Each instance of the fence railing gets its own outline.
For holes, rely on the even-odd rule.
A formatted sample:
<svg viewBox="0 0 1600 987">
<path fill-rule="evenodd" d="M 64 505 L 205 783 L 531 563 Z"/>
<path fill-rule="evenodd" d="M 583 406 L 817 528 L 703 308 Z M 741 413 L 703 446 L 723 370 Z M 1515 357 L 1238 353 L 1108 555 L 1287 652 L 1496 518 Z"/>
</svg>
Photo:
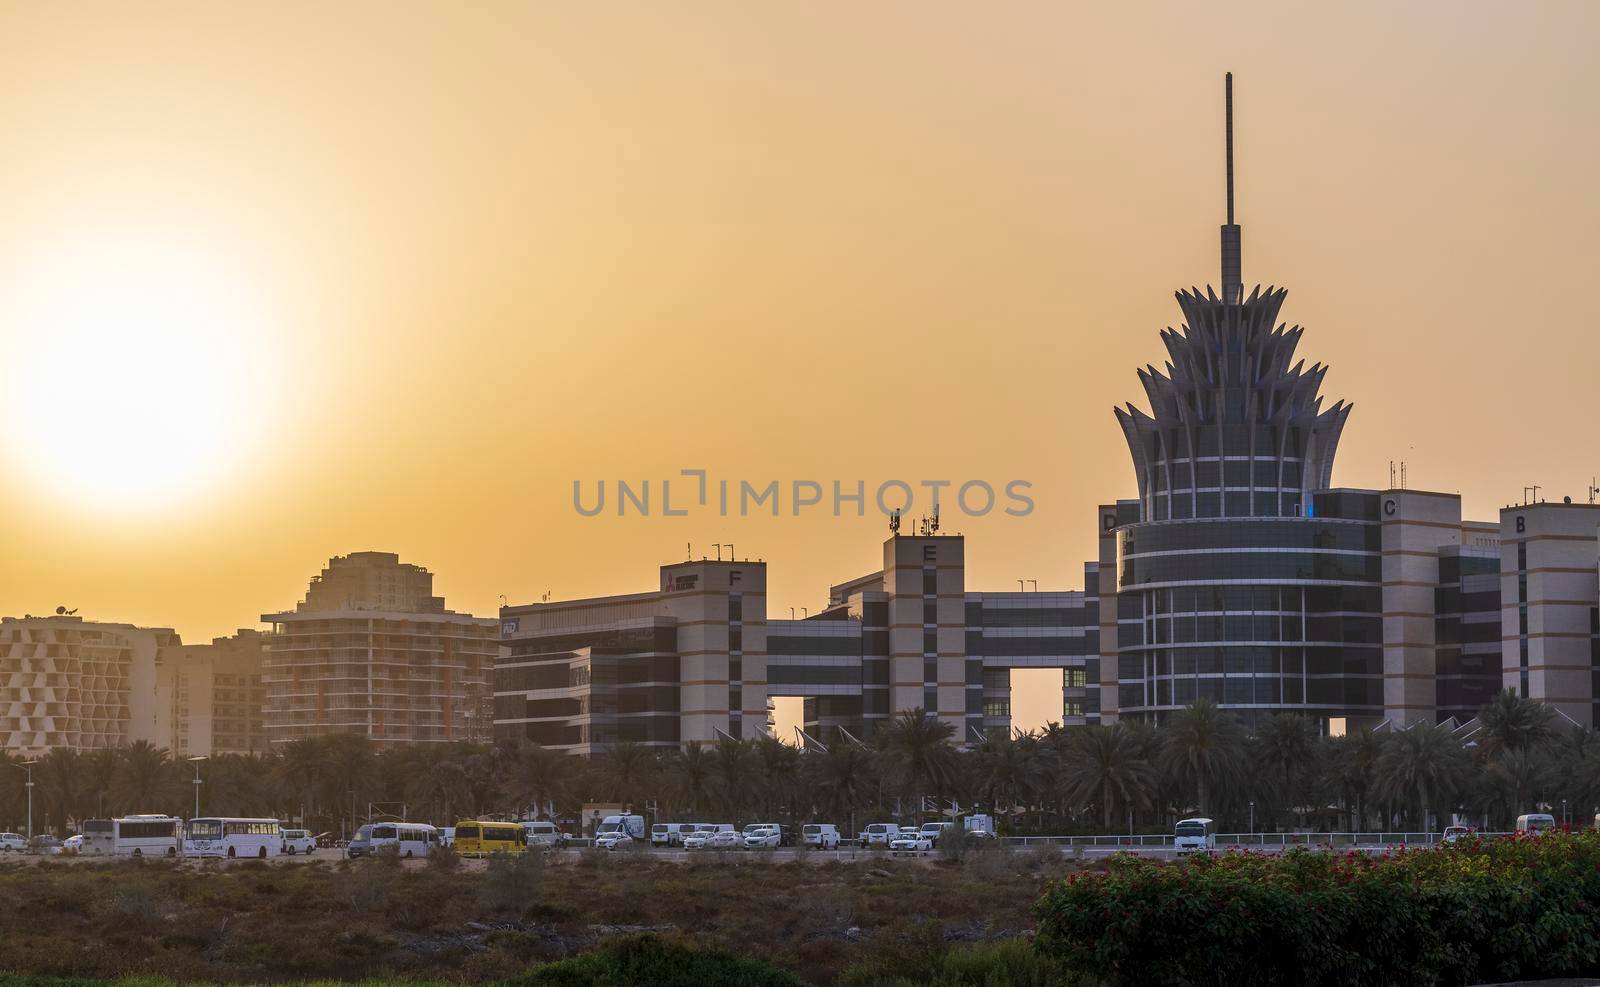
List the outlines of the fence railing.
<svg viewBox="0 0 1600 987">
<path fill-rule="evenodd" d="M 1215 836 L 1216 847 L 1259 848 L 1283 848 L 1297 846 L 1344 848 L 1404 846 L 1432 846 L 1444 840 L 1441 833 L 1373 832 L 1270 833 L 1220 833 Z M 1002 842 L 1013 845 L 1056 845 L 1065 847 L 1148 848 L 1172 847 L 1174 840 L 1173 834 L 1125 834 L 1107 835 L 1004 837 Z M 1511 835 L 1507 833 L 1479 832 L 1474 835 L 1486 838 Z"/>
</svg>

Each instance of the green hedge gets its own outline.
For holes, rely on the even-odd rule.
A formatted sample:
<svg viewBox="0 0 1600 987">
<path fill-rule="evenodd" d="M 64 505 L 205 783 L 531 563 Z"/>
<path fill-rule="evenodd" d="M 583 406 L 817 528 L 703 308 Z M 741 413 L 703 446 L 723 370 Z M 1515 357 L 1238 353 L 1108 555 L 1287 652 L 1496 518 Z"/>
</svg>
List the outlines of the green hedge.
<svg viewBox="0 0 1600 987">
<path fill-rule="evenodd" d="M 1040 950 L 1118 984 L 1191 985 L 1447 985 L 1600 973 L 1600 834 L 1588 832 L 1529 839 L 1471 840 L 1452 847 L 1399 851 L 1377 857 L 1296 849 L 1281 857 L 1236 853 L 1169 864 L 1119 855 L 1104 874 L 1079 874 L 1048 886 L 1038 905 Z"/>
<path fill-rule="evenodd" d="M 526 975 L 506 982 L 506 987 L 634 987 L 641 984 L 656 987 L 807 987 L 799 978 L 761 961 L 718 951 L 698 948 L 650 934 L 610 939 L 591 952 L 536 968 Z"/>
</svg>

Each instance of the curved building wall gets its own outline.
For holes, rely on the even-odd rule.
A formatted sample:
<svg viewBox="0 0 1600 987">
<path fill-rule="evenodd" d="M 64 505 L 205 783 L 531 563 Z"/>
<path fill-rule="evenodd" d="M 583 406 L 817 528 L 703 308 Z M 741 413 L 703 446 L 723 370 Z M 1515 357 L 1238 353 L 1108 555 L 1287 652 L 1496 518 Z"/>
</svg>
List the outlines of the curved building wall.
<svg viewBox="0 0 1600 987">
<path fill-rule="evenodd" d="M 1138 522 L 1117 531 L 1118 706 L 1122 715 L 1156 720 L 1203 697 L 1231 708 L 1249 722 L 1271 712 L 1289 711 L 1373 723 L 1384 717 L 1381 540 L 1376 498 L 1342 493 L 1314 495 L 1312 516 L 1296 518 L 1228 518 Z"/>
</svg>

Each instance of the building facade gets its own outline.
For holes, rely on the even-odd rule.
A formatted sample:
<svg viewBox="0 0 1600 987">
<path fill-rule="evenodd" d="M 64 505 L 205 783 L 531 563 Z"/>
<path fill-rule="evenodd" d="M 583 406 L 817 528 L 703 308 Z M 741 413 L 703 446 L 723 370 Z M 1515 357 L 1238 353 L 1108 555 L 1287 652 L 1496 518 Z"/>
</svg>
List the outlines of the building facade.
<svg viewBox="0 0 1600 987">
<path fill-rule="evenodd" d="M 765 614 L 766 563 L 703 560 L 663 566 L 657 592 L 503 608 L 502 640 L 507 650 L 495 672 L 495 736 L 588 755 L 625 740 L 659 748 L 766 734 L 771 730 L 770 701 L 781 696 L 803 702 L 805 738 L 812 742 L 870 738 L 899 711 L 918 708 L 948 724 L 962 744 L 1009 732 L 1011 668 L 1063 668 L 1063 709 L 1070 724 L 1098 721 L 1098 593 L 981 593 L 965 591 L 965 540 L 957 535 L 896 536 L 883 543 L 883 569 L 832 586 L 827 608 L 803 619 L 774 619 Z"/>
<path fill-rule="evenodd" d="M 172 711 L 170 736 L 164 745 L 179 757 L 266 753 L 269 747 L 265 729 L 266 686 L 263 671 L 269 638 L 257 629 L 241 629 L 232 636 L 214 639 L 209 645 L 172 645 L 163 657 L 162 686 Z"/>
<path fill-rule="evenodd" d="M 162 684 L 166 651 L 181 641 L 171 628 L 143 628 L 128 624 L 93 622 L 71 615 L 0 619 L 0 750 L 23 756 L 39 756 L 55 748 L 91 749 L 112 748 L 142 740 L 165 747 L 171 732 L 173 709 Z"/>
<path fill-rule="evenodd" d="M 266 687 L 265 732 L 272 746 L 338 732 L 365 735 L 379 745 L 489 740 L 493 728 L 489 676 L 499 650 L 497 621 L 446 610 L 443 599 L 432 594 L 432 574 L 418 566 L 402 564 L 394 554 L 369 552 L 331 559 L 295 610 L 261 615 L 271 626 L 262 676 Z"/>
</svg>

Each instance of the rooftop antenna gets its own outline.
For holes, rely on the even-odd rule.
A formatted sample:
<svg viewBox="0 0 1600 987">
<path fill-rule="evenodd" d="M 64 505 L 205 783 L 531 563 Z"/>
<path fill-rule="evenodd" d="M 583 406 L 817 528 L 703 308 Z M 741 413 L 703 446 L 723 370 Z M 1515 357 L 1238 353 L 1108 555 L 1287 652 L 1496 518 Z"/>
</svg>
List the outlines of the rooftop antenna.
<svg viewBox="0 0 1600 987">
<path fill-rule="evenodd" d="M 1595 504 L 1597 495 L 1600 495 L 1600 481 L 1598 481 L 1592 476 L 1591 483 L 1588 488 L 1588 503 Z"/>
<path fill-rule="evenodd" d="M 1221 251 L 1223 300 L 1228 303 L 1239 303 L 1242 293 L 1241 256 L 1241 240 L 1240 227 L 1235 223 L 1234 204 L 1233 119 L 1232 76 L 1230 72 L 1225 74 L 1225 101 L 1226 187 L 1226 223 L 1221 229 Z"/>
</svg>

